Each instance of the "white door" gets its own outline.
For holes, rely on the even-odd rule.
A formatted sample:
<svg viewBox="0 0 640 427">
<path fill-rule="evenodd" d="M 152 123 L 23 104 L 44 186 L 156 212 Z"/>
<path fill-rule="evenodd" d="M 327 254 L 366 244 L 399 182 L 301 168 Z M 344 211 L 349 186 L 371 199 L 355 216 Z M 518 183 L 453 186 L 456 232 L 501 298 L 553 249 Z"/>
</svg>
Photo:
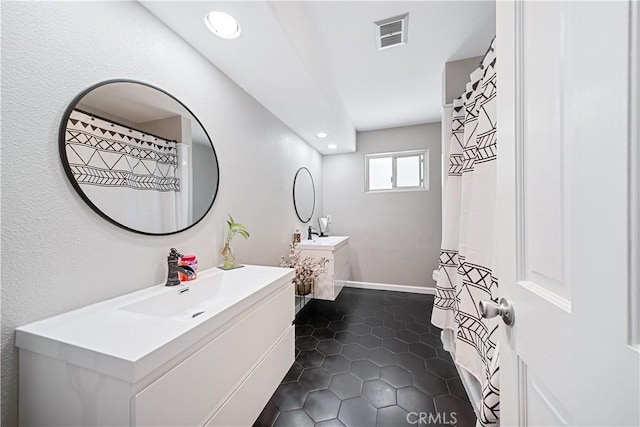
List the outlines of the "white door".
<svg viewBox="0 0 640 427">
<path fill-rule="evenodd" d="M 637 181 L 630 178 L 637 171 L 638 161 L 630 161 L 630 153 L 637 144 L 638 100 L 638 5 L 631 2 L 497 2 L 498 142 L 498 275 L 501 295 L 512 301 L 516 321 L 510 328 L 501 323 L 500 350 L 501 408 L 502 425 L 538 426 L 553 425 L 640 425 L 638 326 L 638 255 L 630 249 L 637 241 Z"/>
</svg>

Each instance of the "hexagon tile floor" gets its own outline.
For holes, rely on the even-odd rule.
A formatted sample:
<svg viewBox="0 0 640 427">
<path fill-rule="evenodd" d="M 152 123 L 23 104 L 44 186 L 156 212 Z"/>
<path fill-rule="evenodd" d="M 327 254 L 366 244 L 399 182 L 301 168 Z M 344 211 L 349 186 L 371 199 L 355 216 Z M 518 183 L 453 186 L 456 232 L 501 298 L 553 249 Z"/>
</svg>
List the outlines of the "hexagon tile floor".
<svg viewBox="0 0 640 427">
<path fill-rule="evenodd" d="M 312 300 L 303 310 L 296 322 L 296 360 L 253 426 L 299 427 L 306 426 L 386 427 L 397 426 L 475 426 L 475 416 L 449 354 L 443 349 L 439 336 L 440 330 L 430 324 L 433 296 L 405 293 L 344 288 L 335 302 L 318 300 Z M 426 413 L 422 422 L 418 422 L 419 413 Z"/>
</svg>

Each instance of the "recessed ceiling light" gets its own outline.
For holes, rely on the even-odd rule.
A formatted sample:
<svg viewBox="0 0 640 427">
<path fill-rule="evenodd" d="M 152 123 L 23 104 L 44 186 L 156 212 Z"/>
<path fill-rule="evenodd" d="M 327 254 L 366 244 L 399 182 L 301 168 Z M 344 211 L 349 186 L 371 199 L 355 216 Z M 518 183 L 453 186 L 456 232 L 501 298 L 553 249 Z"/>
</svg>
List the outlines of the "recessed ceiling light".
<svg viewBox="0 0 640 427">
<path fill-rule="evenodd" d="M 238 21 L 227 13 L 216 11 L 210 11 L 205 17 L 205 22 L 209 30 L 219 37 L 226 39 L 235 39 L 239 37 L 241 33 L 241 28 Z"/>
<path fill-rule="evenodd" d="M 324 138 L 328 137 L 328 134 L 325 132 L 320 132 L 315 135 L 319 138 Z"/>
<path fill-rule="evenodd" d="M 335 148 L 336 150 L 338 146 L 335 144 L 330 144 L 329 143 L 328 148 L 334 150 Z"/>
</svg>

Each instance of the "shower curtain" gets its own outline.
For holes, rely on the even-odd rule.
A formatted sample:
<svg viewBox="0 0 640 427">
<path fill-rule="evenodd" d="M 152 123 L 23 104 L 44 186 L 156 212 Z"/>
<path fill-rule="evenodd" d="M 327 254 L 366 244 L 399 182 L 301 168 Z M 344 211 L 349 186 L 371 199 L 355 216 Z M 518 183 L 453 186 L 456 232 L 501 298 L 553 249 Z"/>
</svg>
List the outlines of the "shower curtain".
<svg viewBox="0 0 640 427">
<path fill-rule="evenodd" d="M 78 185 L 96 207 L 115 221 L 134 229 L 155 233 L 171 232 L 181 228 L 183 205 L 180 201 L 181 181 L 180 183 L 176 142 L 145 133 L 83 111 L 75 108 L 71 113 L 67 122 L 65 146 L 69 166 Z"/>
<path fill-rule="evenodd" d="M 443 329 L 443 337 L 453 337 L 453 342 L 444 344 L 452 349 L 456 363 L 473 375 L 482 386 L 482 398 L 477 425 L 483 426 L 499 425 L 499 397 L 497 331 L 498 323 L 496 319 L 483 319 L 479 312 L 478 304 L 481 299 L 497 301 L 498 279 L 493 275 L 496 179 L 496 102 L 495 43 L 494 39 L 479 68 L 474 71 L 463 95 L 454 101 L 448 177 L 443 222 L 443 237 L 439 263 L 439 270 L 432 319 L 433 324 Z"/>
</svg>

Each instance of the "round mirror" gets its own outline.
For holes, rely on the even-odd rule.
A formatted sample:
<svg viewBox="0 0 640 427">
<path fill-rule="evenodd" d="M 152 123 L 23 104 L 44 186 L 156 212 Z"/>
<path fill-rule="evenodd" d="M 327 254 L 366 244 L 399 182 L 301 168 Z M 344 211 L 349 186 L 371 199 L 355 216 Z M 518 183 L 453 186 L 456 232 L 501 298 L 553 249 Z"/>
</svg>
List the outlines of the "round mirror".
<svg viewBox="0 0 640 427">
<path fill-rule="evenodd" d="M 183 103 L 163 90 L 144 83 L 128 80 L 111 80 L 94 85 L 82 92 L 71 102 L 62 119 L 59 137 L 59 151 L 64 169 L 73 186 L 85 202 L 105 219 L 127 230 L 150 235 L 163 235 L 176 233 L 188 229 L 197 223 L 208 213 L 215 199 L 219 184 L 218 160 L 210 138 L 200 122 Z"/>
<path fill-rule="evenodd" d="M 310 172 L 306 167 L 301 167 L 296 173 L 294 178 L 293 193 L 294 206 L 298 217 L 304 224 L 310 221 L 314 211 L 315 205 L 315 188 L 313 178 Z"/>
</svg>

